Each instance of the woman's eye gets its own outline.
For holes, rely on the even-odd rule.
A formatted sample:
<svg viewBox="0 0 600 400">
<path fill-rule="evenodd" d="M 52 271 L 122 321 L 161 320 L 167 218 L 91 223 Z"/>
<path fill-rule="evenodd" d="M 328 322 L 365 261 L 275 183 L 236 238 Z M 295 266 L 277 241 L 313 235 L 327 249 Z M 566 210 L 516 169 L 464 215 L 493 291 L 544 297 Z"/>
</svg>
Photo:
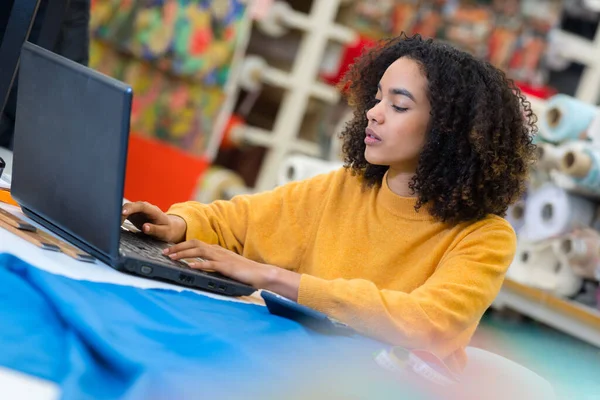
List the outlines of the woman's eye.
<svg viewBox="0 0 600 400">
<path fill-rule="evenodd" d="M 392 107 L 397 111 L 400 112 L 404 112 L 408 110 L 408 108 L 405 108 L 393 105 Z"/>
<path fill-rule="evenodd" d="M 381 99 L 374 98 L 376 99 L 373 100 L 374 104 L 379 104 L 381 101 Z"/>
</svg>

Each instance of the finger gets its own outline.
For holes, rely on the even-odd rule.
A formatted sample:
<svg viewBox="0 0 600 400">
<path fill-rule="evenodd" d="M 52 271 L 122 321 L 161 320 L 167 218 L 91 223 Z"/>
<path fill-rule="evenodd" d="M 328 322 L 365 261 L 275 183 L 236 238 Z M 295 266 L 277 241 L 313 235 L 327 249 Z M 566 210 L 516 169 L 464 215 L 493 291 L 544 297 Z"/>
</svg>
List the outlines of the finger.
<svg viewBox="0 0 600 400">
<path fill-rule="evenodd" d="M 122 215 L 132 223 L 136 227 L 141 230 L 143 225 L 148 222 L 151 222 L 158 225 L 168 225 L 169 221 L 167 215 L 158 207 L 146 202 L 138 202 L 134 203 L 129 203 L 123 206 Z"/>
<path fill-rule="evenodd" d="M 142 212 L 145 206 L 144 202 L 131 202 L 123 205 L 122 212 L 122 214 L 126 216 L 129 215 L 136 213 Z"/>
<path fill-rule="evenodd" d="M 126 219 L 130 221 L 136 228 L 142 230 L 143 225 L 147 222 L 153 221 L 151 217 L 147 215 L 145 211 L 147 207 L 144 203 L 140 202 L 133 203 L 129 203 L 124 205 L 122 211 L 122 216 Z"/>
<path fill-rule="evenodd" d="M 224 264 L 219 262 L 207 260 L 199 262 L 192 262 L 188 264 L 189 267 L 193 269 L 197 269 L 205 271 L 216 272 L 223 274 L 221 275 L 226 275 L 223 270 L 223 268 Z"/>
<path fill-rule="evenodd" d="M 197 247 L 193 248 L 177 251 L 179 252 L 170 253 L 169 256 L 171 259 L 176 260 L 184 259 L 188 258 L 205 257 L 203 254 L 202 248 Z"/>
<path fill-rule="evenodd" d="M 142 232 L 163 241 L 167 241 L 168 236 L 169 232 L 169 227 L 166 225 L 159 225 L 147 223 L 144 223 L 142 227 Z"/>
<path fill-rule="evenodd" d="M 167 255 L 168 254 L 175 253 L 180 251 L 189 249 L 202 246 L 202 242 L 201 242 L 197 240 L 189 240 L 176 244 L 175 244 L 163 250 L 163 254 Z"/>
</svg>

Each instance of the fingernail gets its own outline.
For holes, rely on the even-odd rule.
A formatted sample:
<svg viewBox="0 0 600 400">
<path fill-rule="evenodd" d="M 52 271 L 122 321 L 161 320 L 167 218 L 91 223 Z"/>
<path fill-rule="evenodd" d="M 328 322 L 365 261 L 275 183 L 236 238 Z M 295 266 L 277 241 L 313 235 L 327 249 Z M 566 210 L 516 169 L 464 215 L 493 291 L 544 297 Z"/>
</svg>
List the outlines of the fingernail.
<svg viewBox="0 0 600 400">
<path fill-rule="evenodd" d="M 163 250 L 163 254 L 165 254 L 165 255 L 169 253 L 169 249 L 167 248 Z"/>
<path fill-rule="evenodd" d="M 149 232 L 150 231 L 150 227 L 146 225 L 144 227 L 144 231 L 147 232 Z"/>
<path fill-rule="evenodd" d="M 190 263 L 187 265 L 191 268 L 198 268 L 198 264 L 196 263 Z"/>
<path fill-rule="evenodd" d="M 176 257 L 176 253 L 174 253 L 168 256 L 172 259 Z"/>
<path fill-rule="evenodd" d="M 123 210 L 122 213 L 124 215 L 128 214 L 127 213 L 127 210 Z"/>
</svg>

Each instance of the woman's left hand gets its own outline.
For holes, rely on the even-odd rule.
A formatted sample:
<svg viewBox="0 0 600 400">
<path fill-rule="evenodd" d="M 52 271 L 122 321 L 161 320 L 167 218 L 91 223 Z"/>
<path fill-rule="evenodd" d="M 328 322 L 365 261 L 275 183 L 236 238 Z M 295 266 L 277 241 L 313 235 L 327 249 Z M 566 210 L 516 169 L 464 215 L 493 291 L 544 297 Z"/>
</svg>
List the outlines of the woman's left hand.
<svg viewBox="0 0 600 400">
<path fill-rule="evenodd" d="M 270 282 L 273 281 L 273 276 L 279 268 L 266 264 L 253 261 L 217 245 L 210 245 L 195 239 L 176 244 L 166 249 L 162 252 L 174 260 L 201 258 L 206 261 L 197 261 L 187 263 L 191 268 L 209 271 L 214 271 L 238 281 L 252 286 L 257 289 L 267 289 Z"/>
</svg>

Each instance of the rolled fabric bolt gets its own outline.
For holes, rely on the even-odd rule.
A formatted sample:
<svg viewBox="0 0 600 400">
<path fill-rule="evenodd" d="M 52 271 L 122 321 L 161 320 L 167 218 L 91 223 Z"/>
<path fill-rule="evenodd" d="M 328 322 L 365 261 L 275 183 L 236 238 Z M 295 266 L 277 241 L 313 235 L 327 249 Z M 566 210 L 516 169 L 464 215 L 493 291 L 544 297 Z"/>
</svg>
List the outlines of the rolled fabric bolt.
<svg viewBox="0 0 600 400">
<path fill-rule="evenodd" d="M 590 146 L 586 148 L 571 149 L 565 154 L 561 163 L 561 170 L 566 174 L 572 178 L 576 186 L 584 188 L 596 193 L 600 193 L 600 149 Z"/>
<path fill-rule="evenodd" d="M 555 252 L 565 257 L 575 274 L 586 279 L 595 279 L 595 273 L 597 268 L 600 264 L 600 234 L 592 229 L 587 229 L 577 231 L 561 240 L 555 242 Z"/>
<path fill-rule="evenodd" d="M 515 255 L 511 264 L 506 274 L 507 277 L 516 282 L 526 285 L 530 285 L 531 281 L 530 277 L 531 269 L 529 266 L 530 259 L 533 252 L 533 245 L 522 241 L 518 241 Z"/>
<path fill-rule="evenodd" d="M 335 161 L 328 161 L 304 155 L 297 154 L 289 157 L 281 164 L 278 176 L 278 183 L 281 185 L 294 181 L 308 179 L 320 174 L 327 173 L 342 167 L 344 163 Z"/>
<path fill-rule="evenodd" d="M 235 114 L 232 114 L 229 118 L 223 132 L 220 148 L 225 150 L 237 147 L 240 142 L 238 132 L 240 129 L 240 127 L 243 127 L 245 122 L 243 117 Z"/>
<path fill-rule="evenodd" d="M 564 94 L 559 94 L 552 97 L 547 101 L 546 110 L 541 119 L 540 134 L 548 141 L 556 143 L 578 139 L 587 136 L 587 130 L 597 113 L 597 108 L 593 105 Z"/>
<path fill-rule="evenodd" d="M 244 193 L 250 193 L 251 189 L 247 188 L 243 179 L 240 175 L 233 171 L 225 168 L 217 167 L 211 167 L 204 175 L 195 195 L 194 199 L 201 203 L 207 204 L 217 200 L 229 200 L 233 196 Z"/>
<path fill-rule="evenodd" d="M 578 150 L 568 150 L 563 156 L 561 160 L 560 166 L 562 171 L 567 174 L 576 178 L 582 179 L 588 176 L 594 165 L 592 157 L 584 151 Z"/>
<path fill-rule="evenodd" d="M 545 170 L 556 169 L 560 167 L 563 156 L 564 150 L 557 146 L 549 143 L 539 143 L 536 150 L 537 154 L 537 167 Z"/>
<path fill-rule="evenodd" d="M 582 184 L 582 180 L 573 177 L 558 170 L 553 170 L 549 172 L 551 181 L 554 185 L 563 189 L 570 193 L 586 197 L 600 200 L 600 186 L 591 186 Z M 547 183 L 544 181 L 540 187 Z"/>
<path fill-rule="evenodd" d="M 518 240 L 516 252 L 512 262 L 507 272 L 507 277 L 517 282 L 525 285 L 538 287 L 532 279 L 534 269 L 542 265 L 554 265 L 557 259 L 556 254 L 553 250 L 553 241 L 544 240 L 536 243 L 523 240 Z"/>
<path fill-rule="evenodd" d="M 529 195 L 527 199 L 525 214 L 525 224 L 526 230 L 522 233 L 523 239 L 534 242 L 555 237 L 559 237 L 576 229 L 582 229 L 590 226 L 595 216 L 596 206 L 593 202 L 583 197 L 571 194 L 563 189 L 550 184 L 546 184 Z"/>
<path fill-rule="evenodd" d="M 272 37 L 280 37 L 286 34 L 289 30 L 289 28 L 286 24 L 286 16 L 293 12 L 293 9 L 287 3 L 280 1 L 276 1 L 271 5 L 270 5 L 268 13 L 258 21 L 258 28 L 264 33 Z"/>
<path fill-rule="evenodd" d="M 584 240 L 576 238 L 569 237 L 562 240 L 559 247 L 561 252 L 565 255 L 568 259 L 576 261 L 581 261 L 586 259 L 588 255 L 588 247 Z"/>
<path fill-rule="evenodd" d="M 519 283 L 545 290 L 562 297 L 571 296 L 577 293 L 581 287 L 582 283 L 582 278 L 576 275 L 568 265 L 566 258 L 555 251 L 557 239 L 553 239 L 535 243 L 530 243 L 522 241 L 518 243 L 516 254 L 510 267 L 507 272 L 507 277 Z"/>
<path fill-rule="evenodd" d="M 251 55 L 245 58 L 242 65 L 239 78 L 240 87 L 250 92 L 259 90 L 262 84 L 262 77 L 263 71 L 269 66 L 262 57 Z"/>
<path fill-rule="evenodd" d="M 583 279 L 574 272 L 566 258 L 560 254 L 556 254 L 553 250 L 548 250 L 554 254 L 553 263 L 540 263 L 534 266 L 531 272 L 530 277 L 533 286 L 549 291 L 558 296 L 565 297 L 572 296 L 578 293 L 583 283 Z"/>
</svg>

